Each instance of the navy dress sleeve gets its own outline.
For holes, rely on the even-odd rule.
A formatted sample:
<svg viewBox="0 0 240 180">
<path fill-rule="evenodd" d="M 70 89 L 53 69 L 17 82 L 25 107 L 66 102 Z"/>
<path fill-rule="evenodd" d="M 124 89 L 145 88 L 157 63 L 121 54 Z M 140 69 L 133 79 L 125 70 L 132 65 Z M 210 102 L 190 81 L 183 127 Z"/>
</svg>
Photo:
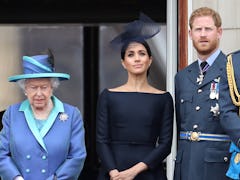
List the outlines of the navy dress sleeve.
<svg viewBox="0 0 240 180">
<path fill-rule="evenodd" d="M 97 148 L 97 152 L 101 161 L 101 163 L 108 172 L 111 170 L 116 168 L 115 162 L 111 151 L 109 145 L 110 141 L 109 130 L 108 111 L 108 107 L 107 109 L 108 104 L 107 89 L 105 89 L 100 95 L 97 106 L 96 123 L 98 128 L 97 129 L 96 135 Z"/>
<path fill-rule="evenodd" d="M 171 97 L 170 93 L 166 93 L 166 96 L 164 96 L 163 102 L 165 102 L 165 105 L 163 109 L 162 110 L 162 106 L 159 106 L 158 112 L 162 115 L 161 126 L 159 126 L 159 134 L 158 138 L 157 147 L 154 149 L 153 149 L 151 153 L 147 155 L 145 159 L 142 161 L 145 162 L 148 166 L 150 168 L 154 168 L 160 164 L 168 155 L 171 151 L 171 147 L 173 134 L 173 117 L 174 111 L 172 95 Z"/>
</svg>

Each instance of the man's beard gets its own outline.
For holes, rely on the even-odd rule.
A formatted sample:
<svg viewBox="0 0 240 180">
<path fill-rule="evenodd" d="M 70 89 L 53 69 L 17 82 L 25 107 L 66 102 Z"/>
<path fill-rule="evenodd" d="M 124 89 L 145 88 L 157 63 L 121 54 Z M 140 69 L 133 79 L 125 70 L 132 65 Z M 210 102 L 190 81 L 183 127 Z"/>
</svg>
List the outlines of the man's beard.
<svg viewBox="0 0 240 180">
<path fill-rule="evenodd" d="M 196 50 L 197 50 L 198 54 L 203 55 L 207 55 L 212 54 L 212 53 L 216 48 L 217 50 L 218 44 L 217 40 L 216 42 L 215 40 L 214 42 L 210 44 L 207 48 L 203 48 L 199 46 L 198 45 L 198 44 L 193 42 L 193 45 Z"/>
</svg>

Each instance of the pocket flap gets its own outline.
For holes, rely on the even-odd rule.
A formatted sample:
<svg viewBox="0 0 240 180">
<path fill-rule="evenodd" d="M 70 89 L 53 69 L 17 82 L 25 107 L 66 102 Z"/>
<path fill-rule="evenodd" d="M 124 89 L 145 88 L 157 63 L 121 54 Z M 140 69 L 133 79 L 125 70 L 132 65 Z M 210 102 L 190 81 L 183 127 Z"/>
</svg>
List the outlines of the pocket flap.
<svg viewBox="0 0 240 180">
<path fill-rule="evenodd" d="M 192 102 L 193 100 L 193 96 L 188 94 L 183 94 L 180 98 L 181 103 L 188 102 Z"/>
<path fill-rule="evenodd" d="M 230 154 L 228 150 L 221 150 L 213 148 L 208 148 L 205 152 L 205 159 L 204 157 L 205 162 L 228 162 L 230 158 Z"/>
</svg>

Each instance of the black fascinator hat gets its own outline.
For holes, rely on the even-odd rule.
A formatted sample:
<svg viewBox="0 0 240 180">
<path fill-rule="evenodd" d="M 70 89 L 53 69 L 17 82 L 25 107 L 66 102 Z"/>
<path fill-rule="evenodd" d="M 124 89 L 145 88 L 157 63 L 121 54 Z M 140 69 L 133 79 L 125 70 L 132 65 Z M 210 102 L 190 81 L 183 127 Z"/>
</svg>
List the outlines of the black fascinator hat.
<svg viewBox="0 0 240 180">
<path fill-rule="evenodd" d="M 146 40 L 151 38 L 160 32 L 160 26 L 149 17 L 142 13 L 140 13 L 139 19 L 132 22 L 131 22 L 125 26 L 124 31 L 116 37 L 110 42 L 110 45 L 114 48 L 120 48 L 124 45 L 129 44 L 129 43 L 134 41 L 139 42 L 145 42 Z"/>
</svg>

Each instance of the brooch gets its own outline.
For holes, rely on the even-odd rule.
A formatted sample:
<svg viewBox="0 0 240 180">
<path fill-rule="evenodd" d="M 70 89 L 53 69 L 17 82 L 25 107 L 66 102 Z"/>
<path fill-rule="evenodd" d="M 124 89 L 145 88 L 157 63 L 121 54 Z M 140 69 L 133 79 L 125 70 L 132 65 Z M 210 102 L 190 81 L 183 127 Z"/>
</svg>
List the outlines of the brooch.
<svg viewBox="0 0 240 180">
<path fill-rule="evenodd" d="M 64 122 L 68 119 L 68 115 L 65 113 L 61 113 L 59 119 L 60 117 L 60 121 Z"/>
<path fill-rule="evenodd" d="M 220 114 L 219 110 L 219 106 L 217 102 L 215 106 L 211 106 L 211 108 L 210 112 L 213 112 L 213 116 L 218 116 Z"/>
<path fill-rule="evenodd" d="M 204 75 L 203 74 L 199 74 L 199 76 L 197 78 L 197 82 L 200 86 L 201 85 L 204 78 Z"/>
</svg>

